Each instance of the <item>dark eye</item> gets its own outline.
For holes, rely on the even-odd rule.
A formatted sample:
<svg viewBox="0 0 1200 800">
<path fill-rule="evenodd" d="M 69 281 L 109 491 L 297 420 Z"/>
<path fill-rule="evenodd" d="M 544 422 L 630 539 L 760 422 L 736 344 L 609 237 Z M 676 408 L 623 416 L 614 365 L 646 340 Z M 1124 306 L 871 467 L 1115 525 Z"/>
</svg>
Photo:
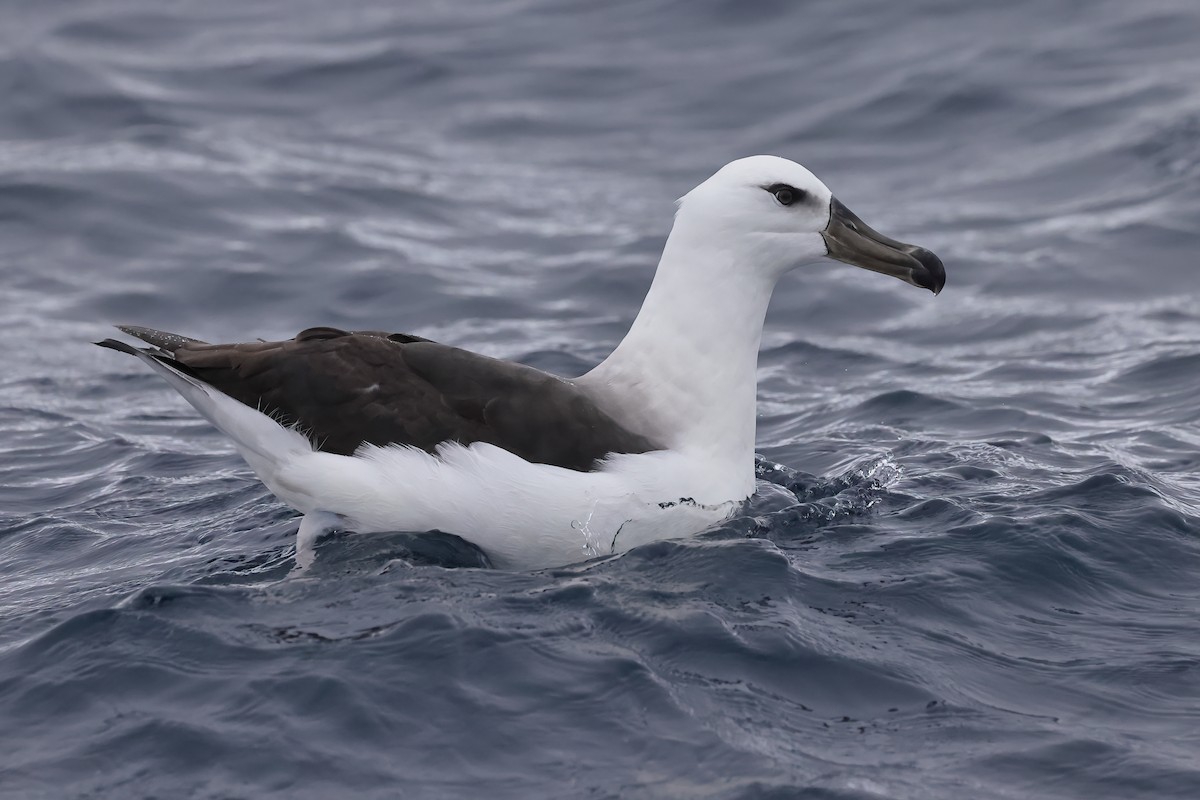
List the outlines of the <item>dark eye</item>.
<svg viewBox="0 0 1200 800">
<path fill-rule="evenodd" d="M 765 188 L 773 194 L 780 204 L 785 206 L 789 206 L 805 197 L 805 192 L 789 185 L 785 184 L 775 184 Z"/>
</svg>

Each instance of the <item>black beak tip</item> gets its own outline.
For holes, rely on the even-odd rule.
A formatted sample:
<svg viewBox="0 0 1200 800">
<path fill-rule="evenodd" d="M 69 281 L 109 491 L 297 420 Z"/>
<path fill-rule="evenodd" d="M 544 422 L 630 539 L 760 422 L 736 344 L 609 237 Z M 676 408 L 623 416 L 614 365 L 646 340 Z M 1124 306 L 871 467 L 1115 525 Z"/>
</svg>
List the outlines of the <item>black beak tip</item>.
<svg viewBox="0 0 1200 800">
<path fill-rule="evenodd" d="M 916 247 L 911 251 L 911 255 L 922 264 L 923 269 L 915 272 L 913 277 L 916 285 L 931 290 L 936 296 L 944 287 L 946 278 L 944 266 L 940 258 L 926 248 Z"/>
</svg>

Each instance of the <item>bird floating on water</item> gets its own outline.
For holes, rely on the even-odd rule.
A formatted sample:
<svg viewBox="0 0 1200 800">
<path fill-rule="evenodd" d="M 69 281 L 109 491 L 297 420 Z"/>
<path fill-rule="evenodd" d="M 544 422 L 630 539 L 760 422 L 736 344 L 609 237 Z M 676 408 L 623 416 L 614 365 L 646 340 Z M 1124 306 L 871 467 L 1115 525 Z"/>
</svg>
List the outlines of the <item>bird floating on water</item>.
<svg viewBox="0 0 1200 800">
<path fill-rule="evenodd" d="M 731 162 L 682 198 L 650 289 L 630 330 L 609 357 L 581 378 L 568 379 L 407 334 L 310 328 L 288 341 L 214 344 L 147 328 L 121 326 L 120 330 L 151 345 L 141 349 L 109 338 L 97 344 L 137 356 L 165 378 L 194 408 L 227 436 L 260 479 L 278 498 L 304 515 L 297 534 L 297 563 L 312 564 L 316 539 L 326 531 L 444 531 L 480 546 L 498 568 L 538 568 L 562 565 L 661 539 L 691 535 L 730 517 L 755 490 L 756 363 L 767 307 L 777 280 L 799 265 L 829 259 L 853 264 L 938 293 L 946 282 L 943 264 L 933 252 L 880 235 L 851 212 L 805 167 L 780 157 L 756 156 Z"/>
</svg>

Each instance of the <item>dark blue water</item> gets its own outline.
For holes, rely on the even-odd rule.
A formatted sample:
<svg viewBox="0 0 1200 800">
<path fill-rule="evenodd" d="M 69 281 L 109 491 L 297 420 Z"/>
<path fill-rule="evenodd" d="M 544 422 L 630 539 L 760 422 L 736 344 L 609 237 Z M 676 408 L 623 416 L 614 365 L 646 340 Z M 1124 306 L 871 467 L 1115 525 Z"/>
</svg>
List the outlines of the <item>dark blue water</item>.
<svg viewBox="0 0 1200 800">
<path fill-rule="evenodd" d="M 1179 798 L 1200 797 L 1200 7 L 1191 0 L 968 3 L 516 0 L 462 3 L 102 0 L 11 1 L 0 35 L 0 797 L 116 797 Z M 124 321 L 222 340 L 288 336 L 311 325 L 403 330 L 575 375 L 604 357 L 635 314 L 671 220 L 672 201 L 729 159 L 764 151 L 802 160 L 873 226 L 941 254 L 950 280 L 940 298 L 851 267 L 819 264 L 788 277 L 774 301 L 761 358 L 761 494 L 742 517 L 713 532 L 559 570 L 519 574 L 487 569 L 477 551 L 452 537 L 402 534 L 324 539 L 311 574 L 290 578 L 296 519 L 258 484 L 221 437 L 140 364 L 87 344 Z"/>
</svg>

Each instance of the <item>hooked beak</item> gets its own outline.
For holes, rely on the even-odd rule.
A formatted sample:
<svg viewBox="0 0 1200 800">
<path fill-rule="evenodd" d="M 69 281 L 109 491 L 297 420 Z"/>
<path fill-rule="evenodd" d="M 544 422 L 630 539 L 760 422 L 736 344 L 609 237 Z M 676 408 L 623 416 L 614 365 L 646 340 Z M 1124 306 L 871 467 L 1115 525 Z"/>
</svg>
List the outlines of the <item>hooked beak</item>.
<svg viewBox="0 0 1200 800">
<path fill-rule="evenodd" d="M 945 285 L 945 271 L 941 260 L 927 249 L 897 241 L 879 233 L 867 225 L 836 198 L 831 198 L 830 204 L 831 210 L 829 223 L 822 233 L 829 258 L 895 277 L 915 286 L 931 290 L 936 296 Z"/>
</svg>

